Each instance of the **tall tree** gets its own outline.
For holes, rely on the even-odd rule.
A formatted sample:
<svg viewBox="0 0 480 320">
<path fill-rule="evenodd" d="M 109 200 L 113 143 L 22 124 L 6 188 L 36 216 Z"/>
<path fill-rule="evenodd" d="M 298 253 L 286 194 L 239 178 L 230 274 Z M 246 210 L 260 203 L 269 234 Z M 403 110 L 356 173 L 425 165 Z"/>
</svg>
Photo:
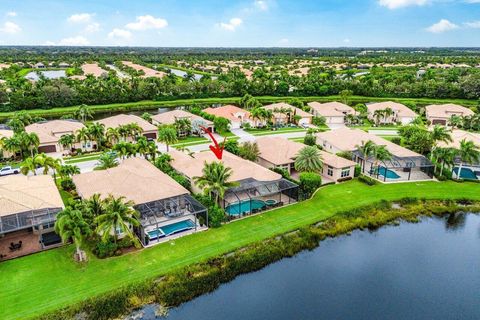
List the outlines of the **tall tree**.
<svg viewBox="0 0 480 320">
<path fill-rule="evenodd" d="M 133 207 L 133 202 L 129 201 L 126 201 L 125 197 L 120 197 L 116 198 L 111 195 L 105 199 L 105 206 L 104 208 L 105 212 L 95 218 L 95 222 L 98 224 L 97 231 L 104 241 L 107 241 L 113 233 L 114 242 L 117 242 L 119 234 L 125 234 L 133 238 L 133 233 L 130 227 L 139 226 L 139 214 Z"/>
<path fill-rule="evenodd" d="M 460 146 L 458 150 L 457 149 L 457 154 L 460 159 L 460 163 L 457 176 L 460 180 L 461 176 L 461 172 L 463 167 L 463 163 L 469 164 L 473 164 L 479 161 L 480 161 L 480 151 L 479 147 L 475 145 L 473 141 L 468 141 L 464 139 L 460 142 Z"/>
<path fill-rule="evenodd" d="M 76 110 L 75 109 L 74 115 L 76 118 L 84 123 L 89 119 L 93 119 L 94 112 L 87 106 L 87 105 L 83 104 Z"/>
<path fill-rule="evenodd" d="M 209 163 L 205 162 L 202 171 L 202 176 L 195 177 L 193 178 L 198 187 L 203 190 L 206 195 L 209 195 L 212 200 L 217 204 L 219 203 L 219 200 L 223 198 L 227 189 L 237 186 L 239 184 L 236 182 L 230 182 L 229 180 L 233 173 L 231 168 L 227 167 L 226 168 L 222 162 L 213 162 Z"/>
<path fill-rule="evenodd" d="M 71 238 L 75 245 L 77 254 L 79 261 L 83 261 L 85 254 L 81 249 L 87 237 L 91 234 L 91 230 L 89 224 L 85 220 L 83 216 L 81 211 L 71 207 L 67 207 L 57 215 L 57 219 L 55 225 L 55 230 L 57 234 L 59 234 L 63 241 L 68 242 Z"/>
<path fill-rule="evenodd" d="M 158 133 L 158 141 L 163 143 L 166 145 L 167 153 L 169 150 L 169 146 L 177 142 L 178 141 L 177 136 L 177 132 L 173 127 L 169 126 L 163 126 L 159 128 Z"/>
</svg>

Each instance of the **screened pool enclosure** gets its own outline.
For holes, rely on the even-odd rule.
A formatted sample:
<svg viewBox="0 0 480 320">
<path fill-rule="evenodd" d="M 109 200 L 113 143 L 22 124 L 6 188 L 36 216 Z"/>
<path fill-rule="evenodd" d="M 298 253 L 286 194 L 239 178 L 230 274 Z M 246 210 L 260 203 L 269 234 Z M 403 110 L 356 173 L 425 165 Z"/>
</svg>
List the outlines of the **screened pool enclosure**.
<svg viewBox="0 0 480 320">
<path fill-rule="evenodd" d="M 434 166 L 430 160 L 423 156 L 402 157 L 394 155 L 392 155 L 391 159 L 383 161 L 378 161 L 372 157 L 365 159 L 362 153 L 358 150 L 353 152 L 353 161 L 357 162 L 362 168 L 362 173 L 384 182 L 429 180 L 433 178 Z"/>
<path fill-rule="evenodd" d="M 222 205 L 227 215 L 232 219 L 241 217 L 246 215 L 253 214 L 269 209 L 287 204 L 293 203 L 298 201 L 298 185 L 285 179 L 273 181 L 263 182 L 250 178 L 239 181 L 238 187 L 228 189 L 225 194 Z"/>
<path fill-rule="evenodd" d="M 195 231 L 203 225 L 208 225 L 208 216 L 206 208 L 190 195 L 186 194 L 170 198 L 163 199 L 137 205 L 134 207 L 140 214 L 140 226 L 135 228 L 135 232 L 144 246 L 160 242 L 169 236 L 189 231 Z"/>
</svg>

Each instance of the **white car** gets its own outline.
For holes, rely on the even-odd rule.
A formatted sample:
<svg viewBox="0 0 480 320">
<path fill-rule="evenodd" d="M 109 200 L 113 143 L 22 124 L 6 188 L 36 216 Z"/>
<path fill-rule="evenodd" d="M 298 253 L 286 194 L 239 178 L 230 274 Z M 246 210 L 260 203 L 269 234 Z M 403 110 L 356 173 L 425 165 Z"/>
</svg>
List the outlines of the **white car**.
<svg viewBox="0 0 480 320">
<path fill-rule="evenodd" d="M 13 174 L 17 174 L 21 171 L 17 168 L 13 168 L 10 166 L 5 166 L 7 167 L 3 167 L 0 171 L 0 176 L 10 175 Z"/>
</svg>

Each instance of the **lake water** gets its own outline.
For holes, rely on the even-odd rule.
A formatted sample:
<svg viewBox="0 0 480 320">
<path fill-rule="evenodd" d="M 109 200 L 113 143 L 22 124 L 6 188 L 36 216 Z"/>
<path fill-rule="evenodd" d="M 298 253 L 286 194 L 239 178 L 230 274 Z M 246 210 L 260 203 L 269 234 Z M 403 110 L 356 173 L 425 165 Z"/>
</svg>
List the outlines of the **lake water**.
<svg viewBox="0 0 480 320">
<path fill-rule="evenodd" d="M 48 79 L 56 79 L 66 77 L 66 71 L 64 70 L 51 70 L 47 71 L 38 71 L 39 72 Z M 37 81 L 40 79 L 39 74 L 38 76 L 37 71 L 28 72 L 28 74 L 24 77 L 30 80 Z"/>
<path fill-rule="evenodd" d="M 204 320 L 227 319 L 231 320 L 240 319 L 386 319 L 480 319 L 480 216 L 458 214 L 450 219 L 429 218 L 418 224 L 405 223 L 397 227 L 385 227 L 375 232 L 359 231 L 347 236 L 326 240 L 315 250 L 301 253 L 294 257 L 277 262 L 257 272 L 240 276 L 230 283 L 223 285 L 213 293 L 202 296 L 169 311 L 168 320 L 187 319 Z M 155 319 L 155 307 L 147 306 L 142 311 L 144 315 L 136 319 Z"/>
</svg>

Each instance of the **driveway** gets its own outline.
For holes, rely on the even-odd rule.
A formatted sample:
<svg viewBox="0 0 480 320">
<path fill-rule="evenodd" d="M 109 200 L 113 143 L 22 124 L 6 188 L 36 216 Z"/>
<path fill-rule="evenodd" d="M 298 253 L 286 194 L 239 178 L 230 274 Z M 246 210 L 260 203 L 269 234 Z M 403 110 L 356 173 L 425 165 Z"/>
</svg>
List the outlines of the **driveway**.
<svg viewBox="0 0 480 320">
<path fill-rule="evenodd" d="M 240 142 L 247 141 L 251 141 L 255 140 L 255 137 L 251 134 L 240 128 L 236 129 L 232 129 L 231 132 L 240 138 L 239 140 Z"/>
<path fill-rule="evenodd" d="M 342 123 L 343 124 L 329 123 L 331 124 L 327 123 L 326 125 L 331 129 L 334 130 L 332 129 L 337 129 L 346 127 L 346 125 Z"/>
<path fill-rule="evenodd" d="M 383 129 L 379 130 L 369 130 L 368 133 L 370 134 L 382 136 L 398 136 L 398 130 L 396 129 Z"/>
</svg>

